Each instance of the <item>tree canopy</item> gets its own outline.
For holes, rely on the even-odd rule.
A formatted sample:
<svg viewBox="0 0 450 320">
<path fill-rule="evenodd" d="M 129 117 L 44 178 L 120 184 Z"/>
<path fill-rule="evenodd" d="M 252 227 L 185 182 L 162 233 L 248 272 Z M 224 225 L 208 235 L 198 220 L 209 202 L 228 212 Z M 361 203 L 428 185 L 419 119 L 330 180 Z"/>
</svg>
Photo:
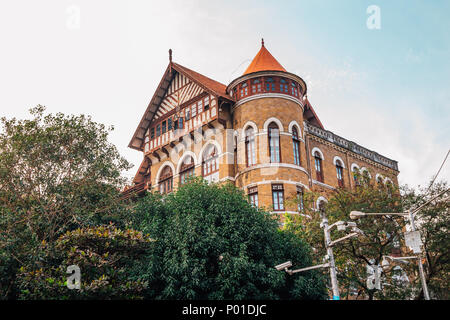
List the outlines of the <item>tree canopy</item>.
<svg viewBox="0 0 450 320">
<path fill-rule="evenodd" d="M 159 299 L 323 299 L 327 297 L 324 281 L 319 272 L 311 271 L 291 276 L 282 271 L 278 271 L 273 267 L 290 259 L 295 267 L 309 267 L 312 263 L 310 246 L 290 232 L 281 231 L 278 222 L 269 214 L 251 206 L 241 191 L 231 185 L 209 185 L 199 177 L 184 185 L 175 193 L 163 197 L 158 194 L 150 194 L 141 200 L 134 211 L 132 227 L 136 229 L 152 235 L 157 240 L 146 270 L 152 297 Z"/>
</svg>

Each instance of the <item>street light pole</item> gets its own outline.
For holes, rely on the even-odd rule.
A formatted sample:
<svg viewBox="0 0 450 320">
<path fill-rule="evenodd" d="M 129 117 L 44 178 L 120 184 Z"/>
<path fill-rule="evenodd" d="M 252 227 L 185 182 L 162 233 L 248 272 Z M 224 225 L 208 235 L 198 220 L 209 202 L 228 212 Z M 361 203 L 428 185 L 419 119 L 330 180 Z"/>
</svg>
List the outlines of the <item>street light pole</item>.
<svg viewBox="0 0 450 320">
<path fill-rule="evenodd" d="M 324 230 L 325 244 L 329 261 L 329 266 L 331 282 L 332 289 L 333 295 L 333 300 L 339 300 L 340 298 L 339 294 L 339 290 L 336 271 L 335 262 L 333 253 L 332 246 L 330 246 L 331 241 L 330 232 L 328 226 L 328 219 L 326 218 L 324 210 L 321 210 L 322 224 Z"/>
<path fill-rule="evenodd" d="M 418 255 L 418 264 L 421 281 L 424 294 L 425 300 L 430 300 L 430 298 L 427 285 L 424 271 L 422 261 L 422 253 L 421 251 Z M 413 212 L 412 214 L 411 210 L 409 213 L 409 217 L 411 228 L 412 231 L 416 231 Z"/>
<path fill-rule="evenodd" d="M 365 213 L 357 211 L 353 211 L 349 214 L 351 219 L 357 219 L 360 217 L 371 215 L 378 215 L 382 216 L 389 215 L 394 215 L 408 217 L 411 227 L 411 231 L 416 231 L 416 228 L 414 220 L 414 213 L 418 211 L 418 209 L 405 213 Z M 422 261 L 422 252 L 420 252 L 417 257 L 418 261 L 419 272 L 425 300 L 430 300 L 430 298 L 427 285 L 424 271 Z M 431 202 L 430 200 L 427 204 Z"/>
</svg>

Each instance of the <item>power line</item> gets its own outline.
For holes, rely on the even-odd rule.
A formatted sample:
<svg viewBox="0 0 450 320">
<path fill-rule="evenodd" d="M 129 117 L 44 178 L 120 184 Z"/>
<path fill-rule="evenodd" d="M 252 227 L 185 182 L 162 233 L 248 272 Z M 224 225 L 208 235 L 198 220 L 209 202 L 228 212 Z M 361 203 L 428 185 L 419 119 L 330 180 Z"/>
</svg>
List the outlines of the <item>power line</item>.
<svg viewBox="0 0 450 320">
<path fill-rule="evenodd" d="M 443 161 L 438 171 L 434 177 L 430 185 L 425 194 L 429 194 L 428 193 L 430 190 L 435 181 L 439 174 L 447 159 L 449 154 L 450 154 L 450 149 L 449 149 L 444 160 Z"/>
</svg>

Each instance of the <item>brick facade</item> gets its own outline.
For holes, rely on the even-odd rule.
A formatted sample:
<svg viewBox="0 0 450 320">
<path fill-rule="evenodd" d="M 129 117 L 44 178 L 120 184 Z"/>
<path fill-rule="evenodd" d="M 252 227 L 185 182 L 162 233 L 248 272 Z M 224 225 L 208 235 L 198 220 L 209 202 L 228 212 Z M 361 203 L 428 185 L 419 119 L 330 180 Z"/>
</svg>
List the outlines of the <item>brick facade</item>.
<svg viewBox="0 0 450 320">
<path fill-rule="evenodd" d="M 168 165 L 172 169 L 173 189 L 179 188 L 181 163 L 187 155 L 192 156 L 194 163 L 194 174 L 201 177 L 204 157 L 211 144 L 216 147 L 219 171 L 204 178 L 214 182 L 231 182 L 248 194 L 250 187 L 254 193 L 256 186 L 258 197 L 258 205 L 272 212 L 274 203 L 272 193 L 272 185 L 283 189 L 284 205 L 283 212 L 298 212 L 297 205 L 286 200 L 295 198 L 299 188 L 320 192 L 326 200 L 335 189 L 340 187 L 337 175 L 336 160 L 341 162 L 343 187 L 355 188 L 352 168 L 369 172 L 371 183 L 376 183 L 377 178 L 397 184 L 398 167 L 396 162 L 325 130 L 306 97 L 306 85 L 302 78 L 285 71 L 282 67 L 271 71 L 256 63 L 252 63 L 251 71 L 236 79 L 227 87 L 172 62 L 167 69 L 178 77 L 181 91 L 183 85 L 205 89 L 199 95 L 204 99 L 208 92 L 214 104 L 207 110 L 199 109 L 198 119 L 205 119 L 203 113 L 208 111 L 209 121 L 199 121 L 197 127 L 191 126 L 183 136 L 172 134 L 172 138 L 159 145 L 146 146 L 150 129 L 155 120 L 144 121 L 149 116 L 154 117 L 155 111 L 151 111 L 150 105 L 130 144 L 133 148 L 143 151 L 147 166 L 141 165 L 134 182 L 153 191 L 159 190 L 161 170 Z M 271 162 L 269 150 L 269 126 L 272 122 L 278 130 L 273 142 L 279 138 L 280 161 Z M 252 128 L 255 154 L 255 163 L 248 165 L 246 134 L 247 128 Z M 316 151 L 320 154 L 323 182 L 318 181 L 316 172 L 314 155 Z M 175 77 L 167 71 L 161 83 L 167 82 L 170 89 L 176 93 L 178 88 L 171 83 Z M 293 128 L 297 128 L 299 160 L 297 164 L 294 155 Z M 189 109 L 189 103 L 195 102 L 195 95 L 184 108 Z M 269 54 L 264 60 L 269 61 L 274 58 Z M 257 55 L 264 55 L 263 47 Z M 160 113 L 160 119 L 165 119 L 164 114 Z M 168 115 L 175 114 L 179 107 Z M 141 131 L 144 123 L 146 131 Z"/>
</svg>

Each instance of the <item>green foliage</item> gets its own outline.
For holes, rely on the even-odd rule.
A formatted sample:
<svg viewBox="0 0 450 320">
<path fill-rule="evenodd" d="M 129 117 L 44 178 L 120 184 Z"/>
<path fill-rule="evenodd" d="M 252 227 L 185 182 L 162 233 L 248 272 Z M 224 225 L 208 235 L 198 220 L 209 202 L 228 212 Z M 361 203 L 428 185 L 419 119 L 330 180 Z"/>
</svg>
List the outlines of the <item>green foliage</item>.
<svg viewBox="0 0 450 320">
<path fill-rule="evenodd" d="M 404 233 L 408 221 L 401 217 L 389 216 L 368 216 L 356 220 L 358 227 L 366 234 L 335 245 L 334 252 L 342 298 L 348 297 L 351 292 L 361 298 L 374 299 L 423 299 L 417 263 L 413 260 L 408 263 L 393 263 L 382 271 L 382 290 L 368 289 L 367 284 L 367 264 L 381 264 L 383 255 L 391 255 L 395 252 L 401 256 L 410 256 L 414 254 L 404 244 Z M 441 192 L 448 189 L 447 183 L 434 183 L 432 188 L 422 188 L 417 191 L 404 187 L 399 190 L 391 186 L 378 187 L 365 183 L 353 190 L 339 189 L 331 195 L 325 210 L 330 225 L 340 220 L 349 221 L 350 211 L 373 212 L 407 212 L 416 208 Z M 448 299 L 449 285 L 449 259 L 450 245 L 448 227 L 450 223 L 449 202 L 442 196 L 418 212 L 415 219 L 417 227 L 421 233 L 426 257 L 425 270 L 430 293 L 435 299 Z M 321 219 L 319 213 L 311 209 L 318 194 L 308 192 L 305 196 L 305 216 L 287 216 L 285 229 L 293 232 L 312 245 L 315 249 L 314 260 L 319 263 L 325 254 L 323 230 L 320 226 Z M 331 239 L 338 239 L 346 234 L 342 231 L 337 231 L 334 227 Z M 398 278 L 402 276 L 409 279 L 405 282 Z M 394 244 L 400 244 L 400 249 Z"/>
<path fill-rule="evenodd" d="M 449 188 L 446 182 L 435 183 L 431 188 L 422 188 L 417 191 L 410 189 L 405 189 L 404 204 L 405 210 L 410 210 L 419 206 L 438 195 L 447 189 L 447 199 L 443 196 L 439 197 L 431 204 L 426 206 L 416 214 L 416 224 L 421 232 L 424 252 L 424 256 L 426 260 L 424 267 L 429 291 L 432 298 L 446 300 L 450 299 L 450 235 L 448 230 L 450 223 L 450 203 L 448 200 L 448 192 Z M 423 299 L 423 294 L 417 271 L 417 267 L 415 265 L 410 268 L 410 272 L 414 272 L 415 276 L 413 279 L 415 291 L 415 299 Z"/>
<path fill-rule="evenodd" d="M 143 297 L 143 292 L 148 284 L 142 279 L 131 277 L 129 270 L 140 267 L 147 251 L 151 249 L 151 239 L 142 233 L 129 229 L 123 231 L 111 225 L 80 229 L 65 233 L 54 243 L 42 243 L 38 249 L 44 254 L 36 269 L 30 270 L 24 267 L 20 268 L 16 282 L 19 292 L 19 299 L 138 299 Z M 81 272 L 81 286 L 80 290 L 71 289 L 67 288 L 66 281 L 67 277 L 66 270 L 69 265 L 77 265 Z"/>
<path fill-rule="evenodd" d="M 402 297 L 407 296 L 404 290 L 393 284 L 392 274 L 393 270 L 387 271 L 384 281 L 387 289 L 381 292 L 367 287 L 367 280 L 366 265 L 371 264 L 380 264 L 384 255 L 390 255 L 394 249 L 394 243 L 402 238 L 402 230 L 405 224 L 403 218 L 391 216 L 372 216 L 357 220 L 358 228 L 364 231 L 365 236 L 361 236 L 344 241 L 333 247 L 341 294 L 343 298 L 348 297 L 352 291 L 361 296 L 371 299 L 375 298 L 382 299 L 395 294 L 403 293 Z M 375 212 L 402 212 L 401 198 L 398 190 L 375 187 L 369 184 L 363 184 L 354 190 L 344 189 L 337 189 L 330 197 L 324 210 L 330 225 L 338 221 L 350 221 L 349 215 L 350 211 Z M 305 210 L 304 215 L 288 215 L 284 229 L 292 231 L 312 245 L 315 249 L 314 259 L 316 263 L 320 263 L 326 254 L 323 230 L 320 226 L 321 220 L 320 213 L 312 209 L 314 200 L 317 199 L 318 194 L 309 193 L 305 194 Z M 334 227 L 331 232 L 331 239 L 337 239 L 347 235 L 348 231 L 339 231 Z"/>
<path fill-rule="evenodd" d="M 124 204 L 118 202 L 119 191 L 124 181 L 120 175 L 121 171 L 130 167 L 129 163 L 120 156 L 115 146 L 108 142 L 107 137 L 110 130 L 84 116 L 66 116 L 60 113 L 44 115 L 44 107 L 38 106 L 31 110 L 32 120 L 22 120 L 1 118 L 2 130 L 0 134 L 0 239 L 0 298 L 16 298 L 18 293 L 15 289 L 14 281 L 20 265 L 33 270 L 43 254 L 38 248 L 43 241 L 50 243 L 54 241 L 62 234 L 80 227 L 84 228 L 114 221 L 119 227 L 122 220 L 118 218 L 124 213 Z"/>
<path fill-rule="evenodd" d="M 290 276 L 283 272 L 277 271 L 274 266 L 288 260 L 292 261 L 295 267 L 303 267 L 310 266 L 312 262 L 308 245 L 290 232 L 281 231 L 277 222 L 272 216 L 249 205 L 241 191 L 230 185 L 209 185 L 200 179 L 196 179 L 183 186 L 175 193 L 163 197 L 156 194 L 151 194 L 142 199 L 136 208 L 132 225 L 135 229 L 152 234 L 157 240 L 145 270 L 149 285 L 148 297 L 159 299 L 325 299 L 326 295 L 323 278 L 315 271 Z"/>
</svg>

